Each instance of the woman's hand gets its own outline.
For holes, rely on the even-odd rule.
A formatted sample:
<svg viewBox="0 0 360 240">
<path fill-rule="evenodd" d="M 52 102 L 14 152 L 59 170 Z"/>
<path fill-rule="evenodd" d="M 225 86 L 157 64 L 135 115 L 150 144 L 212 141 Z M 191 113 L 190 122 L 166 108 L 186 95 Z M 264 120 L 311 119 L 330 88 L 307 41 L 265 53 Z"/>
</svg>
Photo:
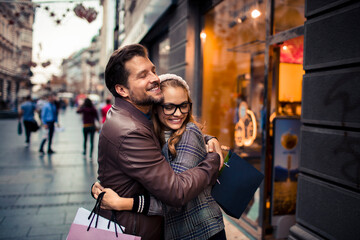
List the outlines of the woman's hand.
<svg viewBox="0 0 360 240">
<path fill-rule="evenodd" d="M 95 182 L 94 185 L 93 185 L 91 190 L 94 197 L 96 200 L 98 197 L 98 196 L 104 189 L 99 182 Z"/>
<path fill-rule="evenodd" d="M 111 189 L 110 188 L 106 188 L 101 192 L 105 192 L 105 193 L 101 202 L 101 208 L 108 210 L 115 210 L 119 211 L 132 210 L 133 204 L 133 198 L 123 198 L 121 197 L 115 192 Z"/>
</svg>

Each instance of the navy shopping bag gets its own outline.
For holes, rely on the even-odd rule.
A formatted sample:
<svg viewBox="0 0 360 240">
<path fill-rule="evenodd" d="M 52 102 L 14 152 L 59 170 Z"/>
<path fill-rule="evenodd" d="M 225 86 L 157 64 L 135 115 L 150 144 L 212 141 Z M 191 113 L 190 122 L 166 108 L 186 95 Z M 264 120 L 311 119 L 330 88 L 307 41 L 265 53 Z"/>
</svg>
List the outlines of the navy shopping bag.
<svg viewBox="0 0 360 240">
<path fill-rule="evenodd" d="M 224 211 L 227 214 L 235 218 L 240 218 L 242 214 L 253 197 L 253 196 L 263 180 L 264 175 L 242 158 L 235 153 L 229 152 L 225 160 L 226 167 L 221 170 L 220 175 L 218 179 L 220 183 L 216 183 L 212 190 L 212 195 L 216 201 Z"/>
</svg>

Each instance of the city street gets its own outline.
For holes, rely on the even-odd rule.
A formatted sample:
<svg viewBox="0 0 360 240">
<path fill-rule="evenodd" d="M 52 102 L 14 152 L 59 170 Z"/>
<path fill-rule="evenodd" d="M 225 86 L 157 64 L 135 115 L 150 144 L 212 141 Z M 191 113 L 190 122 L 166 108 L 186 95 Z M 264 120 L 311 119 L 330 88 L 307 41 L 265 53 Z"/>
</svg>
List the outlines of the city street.
<svg viewBox="0 0 360 240">
<path fill-rule="evenodd" d="M 81 116 L 76 114 L 74 109 L 69 108 L 64 112 L 59 113 L 59 121 L 63 130 L 56 132 L 53 141 L 52 148 L 57 153 L 50 155 L 46 154 L 42 155 L 38 152 L 42 134 L 40 130 L 32 135 L 30 148 L 26 148 L 24 132 L 20 137 L 17 133 L 17 119 L 0 119 L 1 142 L 0 149 L 0 239 L 19 239 L 56 240 L 65 239 L 76 212 L 79 206 L 91 210 L 95 203 L 89 192 L 91 183 L 95 182 L 97 175 L 97 163 L 96 158 L 92 161 L 82 155 L 82 133 Z M 249 239 L 235 226 L 229 222 L 227 217 L 224 217 L 228 239 Z M 94 156 L 97 156 L 97 145 L 98 133 L 96 135 Z"/>
</svg>

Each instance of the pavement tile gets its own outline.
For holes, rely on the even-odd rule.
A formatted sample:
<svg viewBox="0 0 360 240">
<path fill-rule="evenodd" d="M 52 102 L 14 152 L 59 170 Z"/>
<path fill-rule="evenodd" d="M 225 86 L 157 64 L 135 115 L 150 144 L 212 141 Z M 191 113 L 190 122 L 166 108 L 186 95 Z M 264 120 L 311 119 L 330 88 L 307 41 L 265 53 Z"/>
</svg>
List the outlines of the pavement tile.
<svg viewBox="0 0 360 240">
<path fill-rule="evenodd" d="M 1 208 L 5 208 L 13 206 L 17 201 L 19 198 L 19 196 L 13 196 L 9 195 L 11 196 L 1 196 L 0 199 L 1 204 Z"/>
<path fill-rule="evenodd" d="M 91 211 L 94 206 L 94 204 L 89 204 L 87 203 L 83 204 L 79 203 L 79 204 L 70 205 L 55 207 L 41 207 L 38 212 L 39 215 L 44 214 L 50 214 L 65 213 L 67 219 L 70 218 L 72 222 L 78 209 L 78 208 L 83 207 Z"/>
<path fill-rule="evenodd" d="M 17 239 L 18 240 L 62 240 L 62 239 L 66 240 L 66 236 L 65 238 L 61 237 L 64 235 L 60 234 L 54 234 L 56 235 L 51 234 L 51 235 L 38 236 L 34 237 L 29 237 Z"/>
<path fill-rule="evenodd" d="M 77 203 L 80 202 L 89 202 L 95 204 L 96 201 L 94 200 L 90 194 L 91 193 L 88 193 L 84 194 L 70 194 L 69 197 L 68 202 L 72 203 L 73 202 Z"/>
<path fill-rule="evenodd" d="M 1 209 L 0 212 L 0 216 L 6 217 L 7 216 L 19 216 L 32 215 L 36 215 L 38 213 L 39 209 L 37 208 L 9 208 L 5 209 Z"/>
<path fill-rule="evenodd" d="M 71 224 L 65 224 L 63 225 L 54 226 L 42 227 L 37 226 L 31 228 L 29 233 L 28 236 L 31 237 L 39 237 L 49 235 L 57 235 L 64 234 L 68 233 L 70 228 Z"/>
<path fill-rule="evenodd" d="M 8 227 L 4 225 L 0 225 L 0 239 L 13 238 L 19 239 L 24 238 L 25 238 L 30 230 L 30 227 L 24 227 L 20 228 L 16 227 L 17 228 L 12 227 Z"/>
<path fill-rule="evenodd" d="M 19 194 L 20 193 L 24 193 L 24 192 L 26 188 L 26 184 L 11 184 L 3 182 L 1 182 L 0 185 L 0 196 L 5 195 L 13 194 L 15 193 Z"/>
<path fill-rule="evenodd" d="M 56 205 L 66 203 L 67 201 L 68 196 L 64 195 L 59 195 L 61 196 L 35 196 L 27 197 L 29 196 L 21 197 L 19 198 L 16 203 L 16 206 L 26 206 L 31 205 L 29 206 Z"/>
<path fill-rule="evenodd" d="M 27 226 L 32 226 L 47 227 L 52 226 L 61 225 L 64 223 L 65 217 L 65 213 L 59 213 L 55 214 L 49 214 L 29 215 L 13 216 L 9 216 L 5 217 L 5 218 L 1 225 L 4 225 L 8 227 L 12 227 L 16 228 L 17 227 L 21 228 Z"/>
</svg>

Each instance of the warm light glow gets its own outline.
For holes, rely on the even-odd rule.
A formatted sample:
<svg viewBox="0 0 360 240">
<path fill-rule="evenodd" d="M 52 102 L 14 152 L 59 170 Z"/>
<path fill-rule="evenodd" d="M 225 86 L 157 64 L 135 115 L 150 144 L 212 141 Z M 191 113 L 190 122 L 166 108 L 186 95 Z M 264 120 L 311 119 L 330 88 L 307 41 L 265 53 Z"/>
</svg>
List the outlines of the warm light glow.
<svg viewBox="0 0 360 240">
<path fill-rule="evenodd" d="M 287 50 L 288 48 L 285 44 L 282 48 L 283 50 Z"/>
<path fill-rule="evenodd" d="M 202 40 L 205 40 L 207 35 L 206 34 L 205 32 L 201 32 L 200 37 Z"/>
<path fill-rule="evenodd" d="M 237 17 L 237 22 L 240 23 L 242 23 L 242 19 L 239 17 L 238 19 Z"/>
<path fill-rule="evenodd" d="M 251 17 L 255 19 L 256 18 L 258 18 L 261 14 L 261 12 L 259 10 L 255 9 L 251 12 Z"/>
</svg>

